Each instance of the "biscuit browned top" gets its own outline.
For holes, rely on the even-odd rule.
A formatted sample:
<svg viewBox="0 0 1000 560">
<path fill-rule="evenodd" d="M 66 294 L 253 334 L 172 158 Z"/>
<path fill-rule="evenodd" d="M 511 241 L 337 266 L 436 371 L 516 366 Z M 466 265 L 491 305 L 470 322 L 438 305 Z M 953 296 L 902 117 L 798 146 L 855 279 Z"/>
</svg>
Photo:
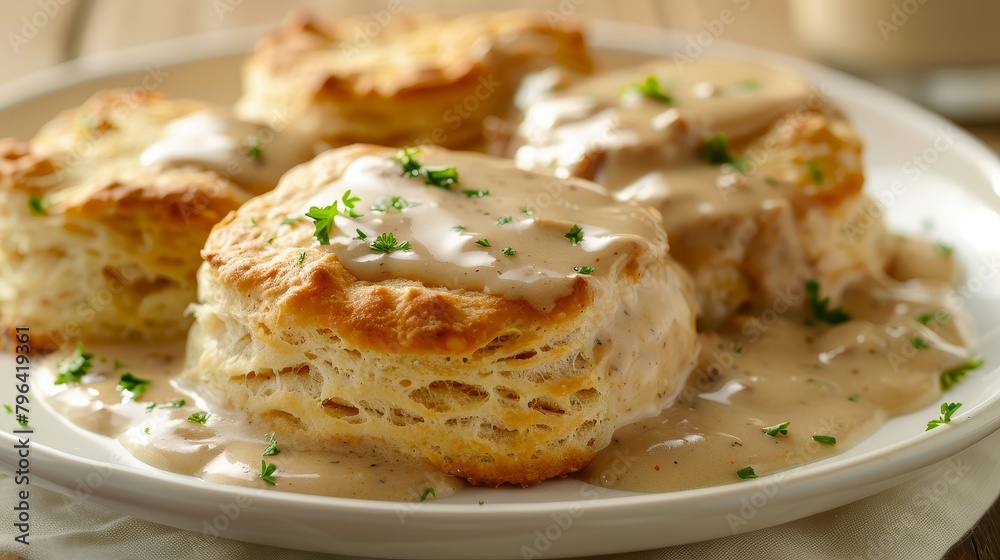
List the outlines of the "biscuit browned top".
<svg viewBox="0 0 1000 560">
<path fill-rule="evenodd" d="M 275 191 L 252 200 L 214 229 L 203 254 L 221 284 L 262 305 L 269 325 L 328 327 L 361 347 L 396 352 L 468 354 L 512 330 L 537 331 L 578 317 L 594 299 L 619 281 L 638 282 L 646 266 L 666 254 L 667 242 L 656 211 L 646 206 L 616 202 L 603 188 L 580 179 L 563 180 L 518 170 L 507 159 L 427 147 L 414 157 L 425 170 L 455 169 L 459 182 L 442 188 L 428 183 L 423 176 L 405 176 L 396 150 L 359 144 L 327 153 L 287 174 Z M 302 216 L 336 204 L 339 212 L 328 231 L 329 244 L 321 244 L 313 221 Z M 355 217 L 348 214 L 343 202 L 353 204 Z"/>
</svg>

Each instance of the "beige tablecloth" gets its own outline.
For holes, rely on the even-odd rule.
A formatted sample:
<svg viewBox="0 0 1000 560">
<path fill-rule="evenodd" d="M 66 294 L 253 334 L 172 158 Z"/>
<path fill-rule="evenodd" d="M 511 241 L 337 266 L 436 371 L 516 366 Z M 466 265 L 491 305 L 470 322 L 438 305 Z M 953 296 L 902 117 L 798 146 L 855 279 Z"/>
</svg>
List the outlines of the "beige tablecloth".
<svg viewBox="0 0 1000 560">
<path fill-rule="evenodd" d="M 1000 495 L 1000 478 L 996 471 L 1000 458 L 1000 431 L 982 442 L 901 485 L 868 498 L 831 511 L 777 527 L 696 544 L 608 557 L 623 560 L 664 560 L 696 558 L 793 559 L 938 559 L 969 530 Z M 121 515 L 106 508 L 33 487 L 30 545 L 25 547 L 6 536 L 0 543 L 0 551 L 17 554 L 28 560 L 119 559 L 219 559 L 317 560 L 342 557 L 295 551 L 249 544 L 220 538 L 208 546 L 201 535 Z M 6 505 L 16 490 L 11 478 L 0 475 L 0 495 Z M 14 512 L 10 506 L 0 508 L 0 525 L 5 536 L 11 530 Z"/>
</svg>

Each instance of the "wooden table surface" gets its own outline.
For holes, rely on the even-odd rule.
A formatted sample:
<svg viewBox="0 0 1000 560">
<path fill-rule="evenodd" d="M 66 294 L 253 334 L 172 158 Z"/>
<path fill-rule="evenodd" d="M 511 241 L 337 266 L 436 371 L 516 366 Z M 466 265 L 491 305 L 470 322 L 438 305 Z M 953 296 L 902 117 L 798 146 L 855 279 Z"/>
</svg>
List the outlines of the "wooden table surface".
<svg viewBox="0 0 1000 560">
<path fill-rule="evenodd" d="M 255 0 L 212 2 L 200 0 L 172 0 L 168 2 L 149 0 L 60 0 L 60 11 L 48 17 L 46 25 L 14 55 L 8 49 L 0 54 L 0 83 L 37 69 L 75 57 L 191 33 L 270 22 L 280 19 L 291 4 L 318 8 L 328 13 L 365 14 L 386 4 L 351 0 L 306 0 L 292 3 Z M 545 10 L 570 11 L 577 16 L 656 25 L 689 31 L 701 31 L 704 21 L 733 6 L 737 0 L 632 0 L 617 2 L 594 0 L 513 0 L 488 2 L 472 0 L 404 0 L 407 9 L 457 12 L 479 9 L 500 9 L 522 7 Z M 726 27 L 723 38 L 804 57 L 809 55 L 795 40 L 789 13 L 789 0 L 738 0 L 746 7 L 735 22 Z M 1000 504 L 999 500 L 971 532 L 951 549 L 945 559 L 1000 559 Z M 34 1 L 0 5 L 0 15 L 4 22 L 18 22 L 40 10 Z M 969 127 L 971 131 L 1000 153 L 1000 128 L 1000 124 Z M 226 4 L 234 8 L 228 11 L 218 9 Z"/>
</svg>

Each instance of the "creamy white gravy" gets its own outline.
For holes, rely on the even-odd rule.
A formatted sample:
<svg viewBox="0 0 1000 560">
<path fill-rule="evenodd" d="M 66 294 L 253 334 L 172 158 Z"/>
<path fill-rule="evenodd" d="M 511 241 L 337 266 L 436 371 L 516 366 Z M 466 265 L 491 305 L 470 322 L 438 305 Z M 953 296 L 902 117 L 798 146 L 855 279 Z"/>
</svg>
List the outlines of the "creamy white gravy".
<svg viewBox="0 0 1000 560">
<path fill-rule="evenodd" d="M 351 162 L 340 177 L 323 186 L 323 190 L 303 202 L 294 216 L 271 214 L 255 218 L 276 249 L 294 248 L 293 254 L 316 245 L 312 220 L 302 220 L 289 229 L 282 219 L 304 216 L 313 207 L 325 207 L 337 202 L 343 210 L 343 196 L 349 189 L 359 217 L 337 216 L 329 244 L 318 249 L 333 251 L 350 272 L 362 280 L 379 281 L 395 278 L 415 280 L 429 286 L 472 289 L 528 302 L 540 309 L 550 309 L 559 298 L 569 294 L 578 276 L 595 283 L 618 275 L 622 266 L 634 258 L 643 264 L 661 257 L 667 246 L 656 212 L 644 206 L 624 204 L 584 181 L 559 179 L 522 171 L 493 157 L 424 147 L 418 159 L 428 169 L 456 168 L 459 182 L 446 189 L 428 185 L 422 177 L 401 177 L 402 165 L 391 158 L 396 150 L 377 150 L 378 155 L 364 155 Z M 398 243 L 408 243 L 407 248 L 386 253 L 373 251 L 371 245 L 382 233 L 391 233 Z M 580 230 L 577 244 L 567 236 L 576 226 Z"/>
<path fill-rule="evenodd" d="M 275 186 L 281 176 L 292 167 L 313 157 L 314 142 L 299 133 L 286 131 L 276 131 L 272 128 L 239 120 L 214 109 L 203 109 L 176 119 L 165 126 L 162 137 L 147 147 L 140 155 L 140 164 L 148 166 L 196 166 L 222 174 L 253 193 L 265 192 Z"/>
<path fill-rule="evenodd" d="M 611 443 L 578 478 L 598 485 L 630 491 L 659 492 L 739 482 L 736 471 L 750 465 L 761 476 L 817 460 L 848 448 L 876 429 L 885 418 L 918 409 L 941 398 L 940 373 L 969 360 L 972 335 L 966 315 L 947 306 L 948 283 L 937 280 L 913 280 L 888 286 L 873 282 L 855 286 L 844 295 L 844 306 L 855 318 L 836 326 L 825 325 L 788 307 L 807 296 L 800 291 L 766 309 L 739 315 L 718 331 L 702 333 L 702 354 L 677 403 L 657 416 L 618 429 Z M 177 379 L 183 360 L 183 343 L 87 346 L 96 355 L 94 371 L 81 384 L 53 386 L 48 399 L 55 409 L 82 428 L 117 438 L 133 456 L 156 467 L 228 484 L 323 495 L 390 500 L 417 500 L 430 487 L 438 498 L 450 495 L 465 484 L 417 460 L 375 446 L 367 447 L 335 442 L 318 449 L 281 448 L 280 454 L 262 458 L 269 431 L 243 414 L 206 401 Z M 149 390 L 136 403 L 124 398 L 114 385 L 126 370 L 151 381 Z M 901 243 L 897 261 L 925 256 L 920 242 Z M 277 465 L 276 486 L 269 486 L 259 478 L 261 458 Z M 761 429 L 789 421 L 788 435 L 768 436 Z M 205 425 L 187 420 L 198 410 L 211 413 Z M 836 437 L 836 446 L 813 441 L 814 434 Z M 170 405 L 179 399 L 187 401 L 178 409 Z"/>
</svg>

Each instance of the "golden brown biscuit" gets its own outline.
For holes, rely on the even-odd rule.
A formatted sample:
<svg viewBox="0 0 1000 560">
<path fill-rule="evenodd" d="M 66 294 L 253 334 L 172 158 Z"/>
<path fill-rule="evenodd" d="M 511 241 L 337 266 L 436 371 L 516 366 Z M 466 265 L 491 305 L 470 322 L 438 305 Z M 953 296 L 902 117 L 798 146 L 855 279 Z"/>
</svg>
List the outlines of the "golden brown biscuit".
<svg viewBox="0 0 1000 560">
<path fill-rule="evenodd" d="M 185 374 L 229 405 L 252 413 L 299 446 L 319 446 L 332 441 L 374 439 L 429 460 L 445 471 L 475 483 L 529 485 L 582 468 L 621 425 L 656 413 L 676 396 L 696 354 L 692 292 L 687 276 L 666 256 L 667 246 L 657 212 L 647 206 L 617 202 L 601 187 L 579 179 L 561 180 L 516 169 L 508 159 L 428 147 L 406 168 L 394 149 L 360 145 L 330 151 L 288 173 L 275 191 L 253 199 L 217 226 L 206 243 Z M 327 229 L 302 215 L 323 218 L 323 208 L 334 203 L 339 213 Z M 459 182 L 447 184 L 453 166 Z"/>
<path fill-rule="evenodd" d="M 694 277 L 699 304 L 699 321 L 705 326 L 718 325 L 743 305 L 769 306 L 805 303 L 803 281 L 814 278 L 835 301 L 848 284 L 864 275 L 883 273 L 887 242 L 877 206 L 862 194 L 861 142 L 843 116 L 828 103 L 824 95 L 799 78 L 776 69 L 743 61 L 703 61 L 679 65 L 672 60 L 662 60 L 585 79 L 557 90 L 529 108 L 509 151 L 521 168 L 591 179 L 615 191 L 620 199 L 645 201 L 661 210 L 671 244 L 671 253 Z"/>
<path fill-rule="evenodd" d="M 250 197 L 246 190 L 263 191 L 268 181 L 276 182 L 277 166 L 288 166 L 308 158 L 307 142 L 288 141 L 276 154 L 299 150 L 291 164 L 272 156 L 271 146 L 260 146 L 262 158 L 245 154 L 244 140 L 265 129 L 226 118 L 221 110 L 194 100 L 172 100 L 153 93 L 138 95 L 126 90 L 100 92 L 80 107 L 64 112 L 45 125 L 29 143 L 12 139 L 0 140 L 0 291 L 0 323 L 6 328 L 29 326 L 39 348 L 49 349 L 80 338 L 165 337 L 182 335 L 190 323 L 183 311 L 195 296 L 195 273 L 200 261 L 199 251 L 212 226 Z"/>
<path fill-rule="evenodd" d="M 261 40 L 244 66 L 244 93 L 236 109 L 243 118 L 268 122 L 277 118 L 297 129 L 325 140 L 331 147 L 363 142 L 397 146 L 432 143 L 454 148 L 467 148 L 481 141 L 483 119 L 489 115 L 506 115 L 523 77 L 530 73 L 555 64 L 580 72 L 590 71 L 590 59 L 577 22 L 550 24 L 541 13 L 505 12 L 488 14 L 468 14 L 450 18 L 404 13 L 395 16 L 385 25 L 370 30 L 371 21 L 360 19 L 295 17 Z"/>
</svg>

